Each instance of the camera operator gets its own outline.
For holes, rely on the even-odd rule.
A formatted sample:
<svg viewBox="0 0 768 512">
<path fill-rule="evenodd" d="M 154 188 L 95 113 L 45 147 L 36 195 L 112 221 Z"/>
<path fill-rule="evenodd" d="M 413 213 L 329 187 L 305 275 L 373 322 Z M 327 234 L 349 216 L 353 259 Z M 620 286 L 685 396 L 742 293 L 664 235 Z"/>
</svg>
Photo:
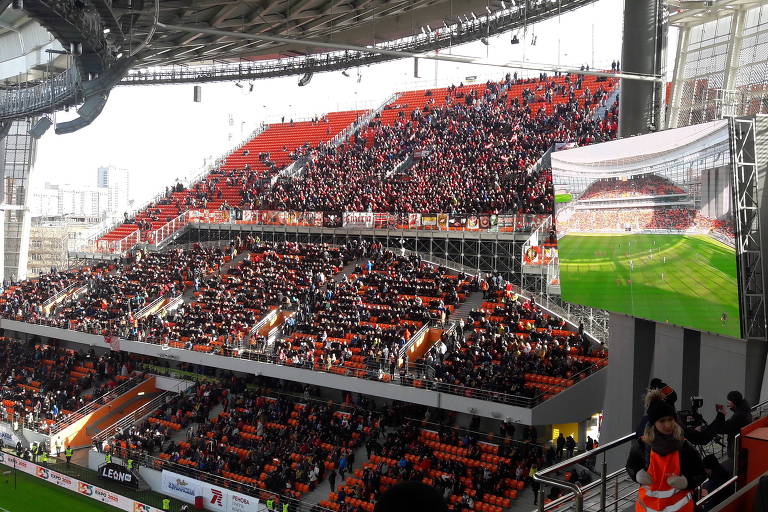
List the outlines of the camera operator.
<svg viewBox="0 0 768 512">
<path fill-rule="evenodd" d="M 709 427 L 709 431 L 714 434 L 727 434 L 727 450 L 729 458 L 733 458 L 733 445 L 735 437 L 740 431 L 744 427 L 752 422 L 752 416 L 750 406 L 739 391 L 734 390 L 727 393 L 727 406 L 733 413 L 731 417 L 726 421 L 725 416 L 727 407 L 721 404 L 716 404 L 717 415 Z"/>
</svg>

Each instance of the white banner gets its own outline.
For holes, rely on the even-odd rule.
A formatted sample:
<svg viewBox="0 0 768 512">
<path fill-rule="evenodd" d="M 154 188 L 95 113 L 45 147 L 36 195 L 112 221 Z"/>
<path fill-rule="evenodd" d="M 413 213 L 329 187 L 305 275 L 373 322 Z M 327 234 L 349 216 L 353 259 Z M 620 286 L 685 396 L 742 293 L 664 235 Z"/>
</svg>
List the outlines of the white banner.
<svg viewBox="0 0 768 512">
<path fill-rule="evenodd" d="M 205 509 L 216 512 L 258 512 L 259 499 L 255 498 L 170 471 L 163 469 L 162 474 L 163 488 L 161 492 L 172 496 L 182 501 L 193 504 L 195 496 L 202 496 Z"/>
<path fill-rule="evenodd" d="M 20 440 L 17 435 L 13 431 L 11 426 L 0 425 L 0 438 L 6 446 L 15 447 Z"/>
<path fill-rule="evenodd" d="M 162 470 L 162 488 L 160 492 L 168 495 L 190 504 L 194 504 L 196 496 L 202 496 L 202 490 L 200 486 L 200 481 L 170 471 Z"/>
<path fill-rule="evenodd" d="M 343 227 L 373 228 L 374 224 L 375 216 L 374 212 L 343 212 Z"/>
<path fill-rule="evenodd" d="M 128 512 L 161 512 L 160 509 L 141 503 L 99 487 L 76 479 L 6 453 L 0 452 L 0 464 L 7 466 L 55 484 L 72 491 Z"/>
</svg>

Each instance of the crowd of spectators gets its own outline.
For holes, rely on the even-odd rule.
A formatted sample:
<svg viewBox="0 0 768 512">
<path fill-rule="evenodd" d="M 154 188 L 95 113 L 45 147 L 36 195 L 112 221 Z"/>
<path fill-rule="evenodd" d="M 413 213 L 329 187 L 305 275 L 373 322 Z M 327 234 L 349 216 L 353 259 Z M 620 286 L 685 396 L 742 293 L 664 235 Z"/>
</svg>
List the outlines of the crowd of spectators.
<svg viewBox="0 0 768 512">
<path fill-rule="evenodd" d="M 376 243 L 352 241 L 340 248 L 325 244 L 267 243 L 250 236 L 244 240 L 237 238 L 227 247 L 197 247 L 145 254 L 138 251 L 124 261 L 84 274 L 78 295 L 62 300 L 49 315 L 38 319 L 56 326 L 163 344 L 171 347 L 242 357 L 388 382 L 400 375 L 400 383 L 419 387 L 436 386 L 447 392 L 526 400 L 555 392 L 525 375 L 558 378 L 557 386 L 567 386 L 571 377 L 599 362 L 578 359 L 584 352 L 574 353 L 583 337 L 563 329 L 563 320 L 547 316 L 535 304 L 518 299 L 498 279 L 486 280 L 422 261 L 418 255 L 398 255 Z M 451 313 L 472 293 L 481 290 L 490 299 L 455 330 L 443 333 L 441 340 L 415 365 L 405 359 L 403 348 L 423 326 L 444 326 Z M 279 311 L 284 336 L 267 340 L 257 328 L 262 320 Z M 8 292 L 16 300 L 29 300 L 17 290 L 38 288 L 21 286 Z M 140 313 L 141 308 L 153 302 L 159 309 Z M 176 309 L 166 310 L 162 304 L 171 303 Z"/>
<path fill-rule="evenodd" d="M 491 286 L 487 295 L 492 300 L 471 311 L 466 323 L 460 322 L 460 336 L 445 339 L 429 350 L 425 358 L 430 379 L 440 383 L 511 395 L 522 398 L 532 398 L 544 393 L 546 397 L 570 385 L 606 363 L 605 354 L 601 351 L 593 353 L 591 343 L 583 333 L 567 330 L 564 320 L 549 315 L 533 302 L 506 290 L 496 290 Z M 556 386 L 542 387 L 537 384 L 538 376 L 557 379 Z"/>
<path fill-rule="evenodd" d="M 162 339 L 166 342 L 183 343 L 188 349 L 197 346 L 203 350 L 214 350 L 218 347 L 237 346 L 246 339 L 257 322 L 273 309 L 295 309 L 303 305 L 311 306 L 319 295 L 321 286 L 341 269 L 349 260 L 350 256 L 344 248 L 332 247 L 326 244 L 264 243 L 251 238 L 243 242 L 235 241 L 234 251 L 246 251 L 243 259 L 223 273 L 218 273 L 202 280 L 194 293 L 194 300 L 162 318 L 150 315 L 144 324 L 143 335 Z"/>
<path fill-rule="evenodd" d="M 605 179 L 596 181 L 591 184 L 580 197 L 579 200 L 594 199 L 608 199 L 631 198 L 650 196 L 659 196 L 681 194 L 687 193 L 680 186 L 676 185 L 666 178 L 655 174 L 644 174 L 646 175 L 632 177 L 625 179 Z"/>
<path fill-rule="evenodd" d="M 475 277 L 462 274 L 450 274 L 447 269 L 423 262 L 418 256 L 397 256 L 391 251 L 376 251 L 365 263 L 357 265 L 351 274 L 342 276 L 341 280 L 329 282 L 323 296 L 313 304 L 307 314 L 301 315 L 290 336 L 276 343 L 274 349 L 280 361 L 300 365 L 315 366 L 328 370 L 335 366 L 368 370 L 377 366 L 382 375 L 387 371 L 390 379 L 403 362 L 399 360 L 400 349 L 420 327 L 430 322 L 444 323 L 447 316 L 476 286 Z"/>
<path fill-rule="evenodd" d="M 581 232 L 612 231 L 657 230 L 672 230 L 683 231 L 691 229 L 708 233 L 715 232 L 733 240 L 735 236 L 733 223 L 725 220 L 714 220 L 704 216 L 699 211 L 689 208 L 661 207 L 657 208 L 627 208 L 583 209 L 572 211 L 565 215 L 558 216 L 557 221 L 559 230 Z"/>
<path fill-rule="evenodd" d="M 98 356 L 92 351 L 84 352 L 4 338 L 0 338 L 0 418 L 12 424 L 15 431 L 21 426 L 47 432 L 50 425 L 67 418 L 69 414 L 82 408 L 89 402 L 102 396 L 131 374 L 132 367 L 130 362 L 124 362 L 113 354 Z"/>
<path fill-rule="evenodd" d="M 544 463 L 544 454 L 541 446 L 531 443 L 514 442 L 509 438 L 486 441 L 479 439 L 478 434 L 436 424 L 436 431 L 423 427 L 421 421 L 407 420 L 397 429 L 386 433 L 381 442 L 375 442 L 369 460 L 336 490 L 332 489 L 327 500 L 319 503 L 325 507 L 344 512 L 362 512 L 372 510 L 380 495 L 394 484 L 405 481 L 421 481 L 434 487 L 453 510 L 476 509 L 499 512 L 510 507 L 512 500 L 516 498 L 533 472 Z"/>
<path fill-rule="evenodd" d="M 296 179 L 282 182 L 255 199 L 250 208 L 261 209 L 336 212 L 345 211 L 364 211 L 409 213 L 445 212 L 459 214 L 495 213 L 549 213 L 552 207 L 551 174 L 532 170 L 532 165 L 554 142 L 564 140 L 587 144 L 611 139 L 615 136 L 614 124 L 591 119 L 591 108 L 606 98 L 607 90 L 599 85 L 594 93 L 582 90 L 590 101 L 579 100 L 576 92 L 570 90 L 563 77 L 543 79 L 523 91 L 522 97 L 512 97 L 508 92 L 514 82 L 509 78 L 499 83 L 489 82 L 483 91 L 473 90 L 465 95 L 459 88 L 449 89 L 444 107 L 430 104 L 410 110 L 400 110 L 401 115 L 392 126 L 375 119 L 364 132 L 332 152 L 325 152 L 309 163 L 306 174 Z M 538 85 L 551 96 L 563 95 L 566 100 L 547 109 L 539 105 L 532 90 Z M 575 91 L 581 89 L 581 83 L 574 83 Z"/>
</svg>

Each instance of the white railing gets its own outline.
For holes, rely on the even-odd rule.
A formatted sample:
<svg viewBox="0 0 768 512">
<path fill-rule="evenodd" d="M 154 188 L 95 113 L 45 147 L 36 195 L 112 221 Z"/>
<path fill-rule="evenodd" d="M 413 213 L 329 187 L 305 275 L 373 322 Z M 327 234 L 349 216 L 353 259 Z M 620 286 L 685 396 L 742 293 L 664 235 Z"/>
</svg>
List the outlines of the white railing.
<svg viewBox="0 0 768 512">
<path fill-rule="evenodd" d="M 144 381 L 147 377 L 143 374 L 130 378 L 107 393 L 87 404 L 77 411 L 70 414 L 65 418 L 51 425 L 47 433 L 50 436 L 58 433 L 78 420 L 93 412 L 117 398 Z"/>
<path fill-rule="evenodd" d="M 168 398 L 178 393 L 171 391 L 166 391 L 149 402 L 143 405 L 106 428 L 97 433 L 93 438 L 95 440 L 103 441 L 113 435 L 118 431 L 126 427 L 131 426 L 140 421 L 167 402 Z"/>
<path fill-rule="evenodd" d="M 395 92 L 387 98 L 374 109 L 370 110 L 364 115 L 352 123 L 328 142 L 331 147 L 337 147 L 352 134 L 357 132 L 361 127 L 366 125 L 380 113 L 383 111 L 384 107 L 395 101 L 403 93 Z"/>
<path fill-rule="evenodd" d="M 147 234 L 146 239 L 149 243 L 157 248 L 164 242 L 174 235 L 189 223 L 189 214 L 187 210 L 175 218 L 159 228 Z"/>
<path fill-rule="evenodd" d="M 431 322 L 427 321 L 419 330 L 414 333 L 408 341 L 400 348 L 399 353 L 399 358 L 403 359 L 404 365 L 407 360 L 407 352 L 411 350 L 416 341 L 426 335 L 430 327 Z"/>
<path fill-rule="evenodd" d="M 241 348 L 247 347 L 251 339 L 256 336 L 259 330 L 274 319 L 276 318 L 279 312 L 279 309 L 272 309 L 267 315 L 254 325 L 243 339 L 243 345 Z"/>
</svg>

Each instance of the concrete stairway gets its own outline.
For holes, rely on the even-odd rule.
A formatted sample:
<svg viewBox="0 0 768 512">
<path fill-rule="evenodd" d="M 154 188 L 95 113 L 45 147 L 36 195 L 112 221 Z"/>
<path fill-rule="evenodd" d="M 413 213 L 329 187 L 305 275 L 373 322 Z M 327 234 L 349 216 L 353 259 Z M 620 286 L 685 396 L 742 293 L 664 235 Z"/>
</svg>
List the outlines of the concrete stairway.
<svg viewBox="0 0 768 512">
<path fill-rule="evenodd" d="M 462 318 L 466 319 L 472 309 L 479 308 L 484 301 L 482 292 L 472 292 L 466 299 L 459 307 L 455 309 L 448 319 L 448 323 L 458 322 Z"/>
<path fill-rule="evenodd" d="M 119 407 L 110 412 L 110 414 L 105 416 L 98 421 L 87 426 L 86 430 L 87 434 L 93 436 L 105 428 L 110 426 L 121 418 L 134 411 L 163 393 L 163 391 L 158 391 L 136 396 Z"/>
</svg>

